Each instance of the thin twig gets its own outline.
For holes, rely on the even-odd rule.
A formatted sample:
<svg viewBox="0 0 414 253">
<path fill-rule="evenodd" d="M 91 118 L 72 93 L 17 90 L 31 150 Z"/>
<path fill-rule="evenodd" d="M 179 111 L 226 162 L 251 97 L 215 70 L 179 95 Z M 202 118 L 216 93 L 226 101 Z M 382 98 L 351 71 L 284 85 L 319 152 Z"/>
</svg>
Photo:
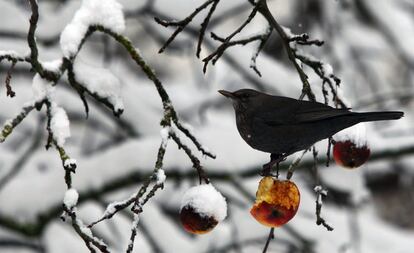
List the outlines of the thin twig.
<svg viewBox="0 0 414 253">
<path fill-rule="evenodd" d="M 304 156 L 309 150 L 310 149 L 306 149 L 299 154 L 291 164 L 288 169 L 287 175 L 287 179 L 290 180 L 293 175 L 295 170 L 299 165 Z"/>
<path fill-rule="evenodd" d="M 209 24 L 211 18 L 220 0 L 214 0 L 214 1 L 209 11 L 202 24 L 201 23 L 201 28 L 199 34 L 199 39 L 198 39 L 196 55 L 199 59 L 201 51 L 201 46 L 204 38 L 205 32 Z"/>
<path fill-rule="evenodd" d="M 35 35 L 36 30 L 39 17 L 39 12 L 38 7 L 37 0 L 29 0 L 29 1 L 31 8 L 31 13 L 29 30 L 27 36 L 28 45 L 30 49 L 30 62 L 32 66 L 33 69 L 43 78 L 45 78 L 50 81 L 57 81 L 60 76 L 54 72 L 49 71 L 44 69 L 41 63 L 39 62 L 38 57 L 38 50 Z"/>
<path fill-rule="evenodd" d="M 160 24 L 166 27 L 172 26 L 176 26 L 178 27 L 168 39 L 164 44 L 159 51 L 159 53 L 163 53 L 165 50 L 169 45 L 176 37 L 180 32 L 184 30 L 186 26 L 190 23 L 197 14 L 206 8 L 211 4 L 214 2 L 217 2 L 217 0 L 208 0 L 203 4 L 196 8 L 194 12 L 189 15 L 188 17 L 183 20 L 177 22 L 173 21 L 168 21 L 162 20 L 156 17 L 155 16 L 155 21 L 159 24 Z"/>
<path fill-rule="evenodd" d="M 270 37 L 272 33 L 273 30 L 271 26 L 269 26 L 264 34 L 261 36 L 259 45 L 258 46 L 251 59 L 250 68 L 252 68 L 257 74 L 257 75 L 261 77 L 262 76 L 260 71 L 258 70 L 256 61 L 260 53 L 263 49 L 266 43 Z"/>
<path fill-rule="evenodd" d="M 34 108 L 41 105 L 42 103 L 41 101 L 37 106 L 32 104 L 24 106 L 22 109 L 22 110 L 16 117 L 11 120 L 6 122 L 4 125 L 2 130 L 0 134 L 0 143 L 4 142 L 9 135 L 11 134 L 15 127 L 19 125 Z"/>
<path fill-rule="evenodd" d="M 273 226 L 270 230 L 269 234 L 267 239 L 263 250 L 262 253 L 266 253 L 271 240 L 274 239 L 274 228 Z"/>
<path fill-rule="evenodd" d="M 316 205 L 316 212 L 315 210 L 316 218 L 316 224 L 319 225 L 323 225 L 328 231 L 332 231 L 333 227 L 328 224 L 324 218 L 323 219 L 321 215 L 322 205 L 322 197 L 326 197 L 327 193 L 328 193 L 320 184 L 319 176 L 318 172 L 317 163 L 318 165 L 317 157 L 318 153 L 316 150 L 315 146 L 312 147 L 313 157 L 314 162 L 313 165 L 313 169 L 312 169 L 315 182 L 316 186 L 315 186 L 314 190 L 317 196 L 315 201 Z"/>
<path fill-rule="evenodd" d="M 15 93 L 12 88 L 11 85 L 12 72 L 17 62 L 16 60 L 12 60 L 12 63 L 10 67 L 7 72 L 5 81 L 6 89 L 6 95 L 10 97 L 14 97 L 15 95 Z"/>
<path fill-rule="evenodd" d="M 94 247 L 98 248 L 101 252 L 106 253 L 110 253 L 110 252 L 107 245 L 100 239 L 92 235 L 92 233 L 89 228 L 87 228 L 83 225 L 82 221 L 78 218 L 74 208 L 71 209 L 63 205 L 63 208 L 66 214 L 67 213 L 71 218 L 73 227 L 80 237 L 84 240 L 85 244 L 91 252 L 96 252 L 94 248 L 92 247 Z"/>
<path fill-rule="evenodd" d="M 228 47 L 229 47 L 229 43 L 233 37 L 242 31 L 253 19 L 256 16 L 258 9 L 256 5 L 251 12 L 246 20 L 232 33 L 224 39 L 222 44 L 212 53 L 208 56 L 203 59 L 204 64 L 203 71 L 205 74 L 209 62 L 212 61 L 213 66 L 217 61 L 223 54 Z"/>
<path fill-rule="evenodd" d="M 199 178 L 199 182 L 202 183 L 202 181 L 203 181 L 208 184 L 210 180 L 202 167 L 200 162 L 198 158 L 194 156 L 189 148 L 181 142 L 180 138 L 175 134 L 177 133 L 172 132 L 170 135 L 173 140 L 174 140 L 178 147 L 183 149 L 192 162 L 193 164 L 193 166 L 196 170 L 198 174 Z"/>
<path fill-rule="evenodd" d="M 302 93 L 299 99 L 303 99 L 306 94 L 310 101 L 316 101 L 316 99 L 308 80 L 308 77 L 303 70 L 299 65 L 296 60 L 294 49 L 291 48 L 289 42 L 289 38 L 283 29 L 276 20 L 271 13 L 267 5 L 267 0 L 259 0 L 257 4 L 254 3 L 254 1 L 250 1 L 257 7 L 259 12 L 265 17 L 271 26 L 275 29 L 282 39 L 283 44 L 286 51 L 289 59 L 292 63 L 297 71 L 303 84 Z"/>
</svg>

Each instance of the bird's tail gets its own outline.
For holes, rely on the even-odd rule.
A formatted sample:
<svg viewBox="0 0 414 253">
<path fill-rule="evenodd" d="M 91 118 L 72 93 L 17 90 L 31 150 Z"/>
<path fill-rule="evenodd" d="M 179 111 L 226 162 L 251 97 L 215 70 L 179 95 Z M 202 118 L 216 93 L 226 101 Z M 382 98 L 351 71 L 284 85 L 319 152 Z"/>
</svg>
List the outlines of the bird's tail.
<svg viewBox="0 0 414 253">
<path fill-rule="evenodd" d="M 371 112 L 361 113 L 359 114 L 361 122 L 374 121 L 391 120 L 395 120 L 399 119 L 404 116 L 404 113 L 399 111 L 385 111 L 381 112 Z"/>
</svg>

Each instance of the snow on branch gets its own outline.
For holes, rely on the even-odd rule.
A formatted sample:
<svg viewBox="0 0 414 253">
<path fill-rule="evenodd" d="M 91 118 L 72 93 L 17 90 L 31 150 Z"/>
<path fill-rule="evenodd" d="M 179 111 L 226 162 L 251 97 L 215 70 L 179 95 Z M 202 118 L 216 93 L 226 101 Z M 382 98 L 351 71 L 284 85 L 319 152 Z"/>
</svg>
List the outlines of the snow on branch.
<svg viewBox="0 0 414 253">
<path fill-rule="evenodd" d="M 73 77 L 74 81 L 86 89 L 87 92 L 93 96 L 98 98 L 98 100 L 103 100 L 108 102 L 115 115 L 120 115 L 124 111 L 124 107 L 123 100 L 121 96 L 121 84 L 118 78 L 112 73 L 107 69 L 95 67 L 87 64 L 83 62 L 78 59 L 74 64 L 73 72 L 74 76 Z"/>
<path fill-rule="evenodd" d="M 256 49 L 251 58 L 250 67 L 251 68 L 255 71 L 257 75 L 262 76 L 261 73 L 257 67 L 257 59 L 260 53 L 263 49 L 267 41 L 270 37 L 272 33 L 273 30 L 270 25 L 269 27 L 267 27 L 265 32 L 261 35 L 260 40 L 260 42 Z"/>
<path fill-rule="evenodd" d="M 324 189 L 321 185 L 316 185 L 318 186 L 315 186 L 314 190 L 317 196 L 316 201 L 316 213 L 317 219 L 316 224 L 319 225 L 323 225 L 328 231 L 332 231 L 333 229 L 333 227 L 329 224 L 327 222 L 321 215 L 322 205 L 323 205 L 322 198 L 327 196 L 328 191 Z"/>
<path fill-rule="evenodd" d="M 295 50 L 294 54 L 297 59 L 309 67 L 313 69 L 316 74 L 321 78 L 323 86 L 322 86 L 324 93 L 325 103 L 327 103 L 327 98 L 328 94 L 325 90 L 325 85 L 328 84 L 332 94 L 332 99 L 335 105 L 335 106 L 339 106 L 342 108 L 347 108 L 346 102 L 344 100 L 343 96 L 340 96 L 338 89 L 341 83 L 341 81 L 334 73 L 333 69 L 331 65 L 318 60 L 311 56 L 306 56 L 297 50 Z"/>
<path fill-rule="evenodd" d="M 63 202 L 66 207 L 70 209 L 71 209 L 76 206 L 78 201 L 79 195 L 76 189 L 72 188 L 71 188 L 66 191 Z"/>
<path fill-rule="evenodd" d="M 78 202 L 79 195 L 76 189 L 69 187 L 65 194 L 63 200 L 63 208 L 64 214 L 60 217 L 65 222 L 68 215 L 72 221 L 72 225 L 75 230 L 84 241 L 88 249 L 92 252 L 96 252 L 95 247 L 104 253 L 108 253 L 110 252 L 107 245 L 103 241 L 103 240 L 98 238 L 94 236 L 90 228 L 86 227 L 82 221 L 77 216 L 77 210 L 76 206 Z"/>
<path fill-rule="evenodd" d="M 72 20 L 64 29 L 60 38 L 60 43 L 63 54 L 65 57 L 70 58 L 74 56 L 77 52 L 88 31 L 89 27 L 95 25 L 100 25 L 116 33 L 122 33 L 125 29 L 125 24 L 124 15 L 122 9 L 122 5 L 115 0 L 83 0 L 80 9 L 75 14 Z"/>
<path fill-rule="evenodd" d="M 16 52 L 12 50 L 0 50 L 0 62 L 4 59 L 8 60 L 9 61 L 18 60 L 16 59 L 21 59 L 22 62 L 25 58 L 21 56 Z"/>
<path fill-rule="evenodd" d="M 37 103 L 46 99 L 50 99 L 50 97 L 54 90 L 54 87 L 51 82 L 42 78 L 39 74 L 35 74 L 35 75 L 32 82 L 32 89 L 33 99 L 34 103 Z"/>
<path fill-rule="evenodd" d="M 157 158 L 154 169 L 152 174 L 143 184 L 139 190 L 128 198 L 124 200 L 110 203 L 107 207 L 102 217 L 89 225 L 88 228 L 90 228 L 99 223 L 103 221 L 111 218 L 117 213 L 132 205 L 131 209 L 134 213 L 134 219 L 131 226 L 131 233 L 130 240 L 127 247 L 127 252 L 132 252 L 133 248 L 134 241 L 137 233 L 137 229 L 139 218 L 140 213 L 142 213 L 144 205 L 153 197 L 154 197 L 157 190 L 163 188 L 166 177 L 164 172 L 162 168 L 163 166 L 163 161 L 167 145 L 168 136 L 167 138 L 165 132 L 166 127 L 161 131 L 162 139 L 161 144 L 158 151 Z M 155 178 L 155 183 L 149 192 L 148 189 L 151 183 Z"/>
<path fill-rule="evenodd" d="M 64 146 L 66 139 L 71 136 L 70 135 L 69 120 L 67 115 L 65 111 L 62 107 L 59 107 L 56 103 L 52 102 L 51 105 L 51 119 L 50 126 L 51 130 L 53 133 L 53 137 L 56 141 L 57 145 L 62 146 Z"/>
<path fill-rule="evenodd" d="M 328 192 L 326 189 L 324 189 L 320 183 L 318 168 L 317 163 L 318 165 L 318 158 L 317 160 L 318 153 L 314 145 L 312 148 L 313 157 L 313 161 L 312 172 L 315 182 L 316 186 L 314 187 L 314 191 L 316 194 L 316 202 L 315 200 L 316 206 L 315 212 L 316 216 L 316 223 L 319 227 L 319 225 L 323 225 L 328 231 L 332 231 L 335 229 L 322 217 L 321 213 L 323 204 L 322 202 L 322 198 L 327 196 Z"/>
<path fill-rule="evenodd" d="M 128 253 L 132 252 L 136 235 L 137 233 L 138 226 L 140 218 L 139 214 L 134 214 L 133 221 L 131 225 L 131 234 L 130 239 L 128 243 L 126 252 Z"/>
<path fill-rule="evenodd" d="M 174 140 L 178 147 L 184 150 L 184 151 L 192 162 L 193 164 L 193 168 L 197 171 L 199 178 L 200 185 L 203 181 L 207 184 L 211 181 L 210 180 L 207 176 L 207 175 L 202 166 L 200 161 L 192 152 L 189 147 L 188 147 L 184 144 L 182 142 L 179 137 L 175 132 L 171 132 L 170 135 L 173 140 Z"/>
<path fill-rule="evenodd" d="M 289 42 L 296 42 L 297 44 L 304 45 L 311 45 L 322 46 L 324 43 L 324 41 L 316 40 L 318 39 L 313 40 L 309 40 L 310 38 L 308 34 L 306 33 L 298 34 L 294 34 L 289 27 L 282 26 L 281 27 L 287 38 Z"/>
<path fill-rule="evenodd" d="M 35 107 L 35 105 L 33 104 L 24 105 L 21 111 L 17 116 L 12 119 L 5 122 L 1 131 L 0 136 L 0 143 L 4 142 L 6 139 L 12 132 L 16 126 L 20 124 L 23 120 Z"/>
<path fill-rule="evenodd" d="M 174 118 L 173 116 L 173 120 L 176 126 L 181 132 L 185 134 L 185 136 L 189 138 L 201 153 L 204 155 L 214 159 L 216 158 L 216 155 L 213 153 L 209 151 L 208 147 L 202 145 L 197 139 L 194 135 L 190 129 L 189 131 L 188 123 L 185 127 L 178 119 L 179 118 L 175 116 Z"/>
<path fill-rule="evenodd" d="M 65 212 L 70 218 L 71 218 L 73 227 L 80 237 L 82 238 L 90 252 L 96 252 L 95 247 L 104 253 L 110 253 L 110 252 L 107 245 L 101 239 L 94 236 L 91 230 L 86 226 L 84 224 L 77 216 L 76 209 L 76 207 L 69 208 L 65 204 L 63 208 Z"/>
</svg>

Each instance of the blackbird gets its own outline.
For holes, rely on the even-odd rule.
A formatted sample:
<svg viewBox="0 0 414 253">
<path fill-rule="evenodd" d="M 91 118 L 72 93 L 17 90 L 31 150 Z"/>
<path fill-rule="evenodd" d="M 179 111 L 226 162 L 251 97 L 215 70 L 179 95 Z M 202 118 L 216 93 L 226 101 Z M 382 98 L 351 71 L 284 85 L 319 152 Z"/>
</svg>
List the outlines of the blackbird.
<svg viewBox="0 0 414 253">
<path fill-rule="evenodd" d="M 271 154 L 271 162 L 275 161 L 279 162 L 292 153 L 309 148 L 315 143 L 323 139 L 327 138 L 344 129 L 361 122 L 400 119 L 405 113 L 397 111 L 363 112 L 359 113 L 350 111 L 350 109 L 337 109 L 321 103 L 299 100 L 291 98 L 266 94 L 252 89 L 241 89 L 234 92 L 219 90 L 218 92 L 232 100 L 235 112 L 238 131 L 245 142 L 253 148 Z"/>
</svg>

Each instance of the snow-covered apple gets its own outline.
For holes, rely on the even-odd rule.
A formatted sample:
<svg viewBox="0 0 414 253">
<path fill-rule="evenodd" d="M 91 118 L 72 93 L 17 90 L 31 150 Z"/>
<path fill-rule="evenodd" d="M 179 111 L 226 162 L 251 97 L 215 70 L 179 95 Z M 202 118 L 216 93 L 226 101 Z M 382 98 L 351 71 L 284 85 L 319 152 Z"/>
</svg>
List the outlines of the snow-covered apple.
<svg viewBox="0 0 414 253">
<path fill-rule="evenodd" d="M 220 222 L 227 216 L 227 204 L 223 196 L 210 184 L 206 184 L 193 187 L 187 190 L 184 195 L 181 203 L 180 216 L 181 222 L 185 230 L 190 233 L 197 234 L 204 234 L 209 232 Z"/>
<path fill-rule="evenodd" d="M 370 149 L 366 137 L 366 132 L 364 124 L 359 124 L 340 132 L 334 136 L 335 142 L 333 148 L 333 157 L 336 163 L 341 166 L 347 168 L 356 168 L 360 166 L 365 163 L 368 159 L 370 155 Z"/>
</svg>

